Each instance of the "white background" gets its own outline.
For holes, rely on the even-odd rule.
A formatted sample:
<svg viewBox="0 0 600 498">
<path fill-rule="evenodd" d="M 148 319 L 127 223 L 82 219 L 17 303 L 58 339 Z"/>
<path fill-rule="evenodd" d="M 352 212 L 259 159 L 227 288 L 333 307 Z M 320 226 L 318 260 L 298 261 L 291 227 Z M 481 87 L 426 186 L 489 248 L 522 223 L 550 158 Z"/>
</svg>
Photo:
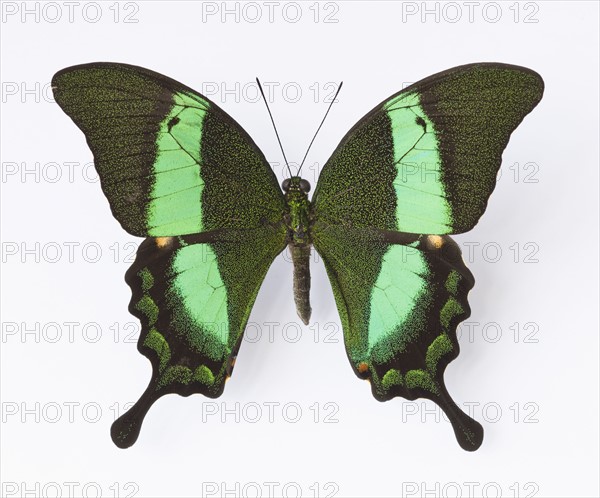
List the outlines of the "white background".
<svg viewBox="0 0 600 498">
<path fill-rule="evenodd" d="M 96 3 L 54 4 L 3 2 L 2 37 L 2 372 L 2 492 L 3 496 L 47 495 L 166 496 L 273 495 L 342 496 L 474 496 L 598 496 L 598 6 L 597 2 L 462 3 L 381 2 L 273 3 L 271 23 L 268 3 L 228 4 L 233 13 L 223 16 L 222 4 L 192 2 L 137 1 L 128 4 Z M 374 401 L 368 385 L 354 377 L 346 357 L 333 296 L 321 261 L 313 263 L 312 325 L 302 327 L 293 308 L 291 264 L 279 256 L 268 273 L 250 319 L 253 342 L 244 341 L 234 374 L 220 400 L 166 396 L 151 409 L 135 447 L 118 450 L 109 437 L 110 425 L 125 403 L 136 400 L 150 380 L 150 362 L 136 351 L 135 336 L 126 341 L 133 318 L 126 312 L 131 293 L 122 279 L 138 240 L 127 235 L 112 217 L 92 169 L 82 167 L 93 159 L 81 132 L 51 99 L 51 75 L 66 66 L 93 61 L 119 61 L 151 68 L 206 93 L 239 121 L 274 164 L 282 160 L 263 102 L 255 102 L 254 76 L 272 87 L 271 104 L 288 157 L 298 162 L 326 108 L 332 82 L 344 81 L 343 90 L 311 152 L 303 175 L 311 181 L 346 131 L 376 104 L 408 83 L 453 66 L 483 60 L 525 65 L 539 72 L 547 83 L 544 99 L 514 134 L 504 154 L 503 174 L 478 227 L 457 239 L 477 283 L 470 295 L 472 335 L 462 326 L 460 357 L 447 368 L 447 387 L 459 405 L 469 404 L 486 431 L 482 447 L 473 454 L 459 449 L 450 426 L 431 402 Z"/>
</svg>

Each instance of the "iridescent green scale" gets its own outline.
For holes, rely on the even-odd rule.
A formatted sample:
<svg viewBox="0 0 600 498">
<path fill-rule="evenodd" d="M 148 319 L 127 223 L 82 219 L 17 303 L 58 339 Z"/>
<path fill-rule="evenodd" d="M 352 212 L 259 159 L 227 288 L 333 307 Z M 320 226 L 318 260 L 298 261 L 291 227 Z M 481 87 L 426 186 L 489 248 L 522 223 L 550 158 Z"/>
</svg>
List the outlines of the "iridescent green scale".
<svg viewBox="0 0 600 498">
<path fill-rule="evenodd" d="M 113 214 L 129 233 L 145 237 L 125 278 L 133 293 L 129 309 L 143 324 L 137 349 L 152 361 L 153 373 L 148 388 L 135 405 L 112 425 L 112 438 L 119 447 L 128 447 L 136 441 L 146 412 L 164 394 L 220 396 L 231 372 L 256 295 L 273 259 L 289 244 L 294 262 L 294 292 L 299 315 L 306 324 L 310 317 L 310 249 L 314 246 L 325 262 L 344 331 L 345 345 L 352 368 L 360 378 L 369 379 L 374 397 L 381 401 L 400 396 L 408 399 L 427 398 L 439 404 L 449 417 L 460 445 L 467 450 L 477 450 L 483 439 L 483 427 L 460 410 L 446 390 L 443 378 L 445 367 L 459 354 L 456 326 L 471 314 L 466 296 L 475 282 L 450 234 L 471 230 L 485 210 L 510 134 L 542 98 L 544 83 L 538 74 L 526 68 L 494 63 L 480 63 L 453 68 L 420 81 L 380 103 L 350 130 L 324 166 L 312 200 L 308 200 L 309 183 L 294 175 L 283 183 L 284 196 L 265 157 L 245 131 L 230 116 L 205 97 L 172 79 L 139 67 L 110 63 L 96 63 L 64 69 L 55 75 L 52 83 L 56 101 L 84 132 Z"/>
<path fill-rule="evenodd" d="M 183 93 L 178 93 L 173 96 L 173 104 L 169 113 L 160 123 L 156 146 L 157 151 L 152 170 L 154 175 L 150 196 L 150 202 L 147 209 L 149 235 L 178 235 L 203 232 L 201 199 L 204 185 L 201 174 L 202 166 L 202 159 L 199 146 L 202 139 L 203 122 L 209 105 L 204 99 Z"/>
</svg>

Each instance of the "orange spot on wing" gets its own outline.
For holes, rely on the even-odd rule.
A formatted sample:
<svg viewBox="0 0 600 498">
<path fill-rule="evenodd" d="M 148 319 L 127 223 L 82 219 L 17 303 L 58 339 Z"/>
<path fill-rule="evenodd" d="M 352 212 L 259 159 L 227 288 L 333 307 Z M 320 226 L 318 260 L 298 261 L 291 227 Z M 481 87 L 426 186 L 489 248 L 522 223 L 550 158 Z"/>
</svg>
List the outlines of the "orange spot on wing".
<svg viewBox="0 0 600 498">
<path fill-rule="evenodd" d="M 156 244 L 159 249 L 162 249 L 171 245 L 173 241 L 173 237 L 156 237 L 155 240 Z"/>
<path fill-rule="evenodd" d="M 428 242 L 431 247 L 436 249 L 440 249 L 442 247 L 443 243 L 443 239 L 441 236 L 437 235 L 429 235 L 428 238 Z"/>
<path fill-rule="evenodd" d="M 365 362 L 360 362 L 357 368 L 359 373 L 364 373 L 368 371 L 369 367 L 367 363 Z"/>
</svg>

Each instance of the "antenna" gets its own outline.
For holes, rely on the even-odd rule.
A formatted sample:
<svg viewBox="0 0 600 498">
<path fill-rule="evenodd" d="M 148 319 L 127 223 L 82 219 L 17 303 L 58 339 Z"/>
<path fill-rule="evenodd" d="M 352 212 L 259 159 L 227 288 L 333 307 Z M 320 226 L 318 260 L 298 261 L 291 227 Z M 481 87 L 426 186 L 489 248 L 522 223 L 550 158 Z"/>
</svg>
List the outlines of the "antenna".
<svg viewBox="0 0 600 498">
<path fill-rule="evenodd" d="M 303 159 L 298 170 L 297 175 L 298 177 L 300 174 L 300 172 L 305 161 L 309 151 L 314 141 L 324 122 L 333 104 L 343 85 L 343 80 L 339 85 L 337 90 L 323 118 L 312 139 L 310 143 Z"/>
<path fill-rule="evenodd" d="M 275 131 L 276 136 L 286 164 L 288 170 L 291 178 L 293 176 L 282 145 L 275 123 L 266 98 L 258 77 L 256 79 L 257 84 L 262 96 L 266 106 L 272 123 Z"/>
</svg>

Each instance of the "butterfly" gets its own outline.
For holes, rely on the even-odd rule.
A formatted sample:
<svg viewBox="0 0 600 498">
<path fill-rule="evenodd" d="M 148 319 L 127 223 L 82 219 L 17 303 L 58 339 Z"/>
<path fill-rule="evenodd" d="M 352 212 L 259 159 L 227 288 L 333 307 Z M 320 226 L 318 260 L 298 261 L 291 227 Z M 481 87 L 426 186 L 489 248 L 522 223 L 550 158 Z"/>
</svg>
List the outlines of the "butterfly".
<svg viewBox="0 0 600 498">
<path fill-rule="evenodd" d="M 149 385 L 135 405 L 112 424 L 111 435 L 115 445 L 125 449 L 137 440 L 144 417 L 153 403 L 165 394 L 221 396 L 226 379 L 231 375 L 249 315 L 265 275 L 276 256 L 289 246 L 294 267 L 294 296 L 299 316 L 307 324 L 311 314 L 309 261 L 312 246 L 320 254 L 330 280 L 343 329 L 345 347 L 353 370 L 359 378 L 369 380 L 373 396 L 378 400 L 427 398 L 438 404 L 448 416 L 460 447 L 473 452 L 483 443 L 483 427 L 457 407 L 444 385 L 444 369 L 460 353 L 455 328 L 471 314 L 467 296 L 475 281 L 450 235 L 470 231 L 485 211 L 511 133 L 542 98 L 545 84 L 539 74 L 527 68 L 497 63 L 476 63 L 448 69 L 411 85 L 377 105 L 347 133 L 324 166 L 311 199 L 309 182 L 292 173 L 280 186 L 266 158 L 252 139 L 234 119 L 203 95 L 174 80 L 144 68 L 116 63 L 93 63 L 64 68 L 51 79 L 55 100 L 85 135 L 113 215 L 130 235 L 145 237 L 125 278 L 133 293 L 128 310 L 142 322 L 138 350 L 152 361 L 153 372 Z"/>
</svg>

